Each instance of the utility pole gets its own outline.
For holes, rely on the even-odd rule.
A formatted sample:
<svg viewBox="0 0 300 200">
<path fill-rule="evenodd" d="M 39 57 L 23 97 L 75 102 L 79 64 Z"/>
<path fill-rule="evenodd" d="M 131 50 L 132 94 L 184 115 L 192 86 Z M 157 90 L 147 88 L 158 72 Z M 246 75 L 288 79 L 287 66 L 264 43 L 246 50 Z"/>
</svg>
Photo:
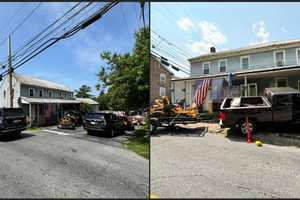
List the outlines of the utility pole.
<svg viewBox="0 0 300 200">
<path fill-rule="evenodd" d="M 9 85 L 10 101 L 10 108 L 13 108 L 13 95 L 12 80 L 13 71 L 12 66 L 11 50 L 11 37 L 9 34 L 8 41 L 8 65 L 9 81 Z"/>
</svg>

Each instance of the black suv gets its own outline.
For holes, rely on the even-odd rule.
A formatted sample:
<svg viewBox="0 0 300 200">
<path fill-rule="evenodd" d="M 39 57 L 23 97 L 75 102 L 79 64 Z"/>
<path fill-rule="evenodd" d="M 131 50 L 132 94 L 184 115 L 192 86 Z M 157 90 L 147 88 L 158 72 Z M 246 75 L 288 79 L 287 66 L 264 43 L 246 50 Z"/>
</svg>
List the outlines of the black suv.
<svg viewBox="0 0 300 200">
<path fill-rule="evenodd" d="M 17 135 L 21 133 L 21 131 L 25 130 L 27 127 L 26 116 L 24 112 L 21 108 L 0 108 L 0 134 L 6 134 L 10 133 Z"/>
<path fill-rule="evenodd" d="M 93 113 L 88 113 L 85 118 L 84 123 L 84 128 L 87 132 L 89 134 L 93 132 L 102 133 L 108 133 L 110 137 L 114 137 L 117 133 L 122 133 L 125 129 L 125 127 L 124 120 L 116 115 L 114 112 L 95 112 Z"/>
</svg>

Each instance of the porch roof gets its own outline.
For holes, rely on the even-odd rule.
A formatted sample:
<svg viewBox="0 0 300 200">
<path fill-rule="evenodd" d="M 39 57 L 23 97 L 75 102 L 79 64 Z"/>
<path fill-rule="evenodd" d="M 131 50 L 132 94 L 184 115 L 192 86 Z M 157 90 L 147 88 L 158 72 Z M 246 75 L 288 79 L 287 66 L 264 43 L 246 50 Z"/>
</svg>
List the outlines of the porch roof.
<svg viewBox="0 0 300 200">
<path fill-rule="evenodd" d="M 55 99 L 39 98 L 33 98 L 25 97 L 21 97 L 21 103 L 24 104 L 33 104 L 42 103 L 40 104 L 45 103 L 52 103 L 69 104 L 80 104 L 81 102 L 77 100 L 71 100 L 59 99 Z"/>
<path fill-rule="evenodd" d="M 291 73 L 300 72 L 300 66 L 298 65 L 289 65 L 291 66 L 277 67 L 271 67 L 262 69 L 250 70 L 241 71 L 231 73 L 236 77 L 242 77 L 247 76 L 256 77 L 260 77 L 258 76 L 265 77 L 268 73 L 269 75 L 271 74 L 278 75 L 278 73 Z M 197 80 L 206 78 L 210 78 L 225 77 L 229 75 L 229 73 L 224 73 L 220 74 L 208 75 L 200 76 L 196 76 L 180 78 L 173 78 L 172 81 L 182 81 Z"/>
</svg>

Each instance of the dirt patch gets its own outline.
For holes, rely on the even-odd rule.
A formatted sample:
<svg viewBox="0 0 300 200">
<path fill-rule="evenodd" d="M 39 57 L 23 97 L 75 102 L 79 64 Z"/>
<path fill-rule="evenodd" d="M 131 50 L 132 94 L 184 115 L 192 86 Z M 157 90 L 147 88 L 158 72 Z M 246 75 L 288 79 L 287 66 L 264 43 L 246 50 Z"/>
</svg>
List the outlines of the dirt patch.
<svg viewBox="0 0 300 200">
<path fill-rule="evenodd" d="M 218 134 L 222 134 L 226 135 L 228 130 L 228 128 L 221 128 L 219 124 L 217 123 L 204 123 L 201 122 L 199 123 L 192 124 L 180 125 L 177 126 L 188 129 L 195 129 L 206 128 L 207 126 L 207 132 L 212 133 Z"/>
</svg>

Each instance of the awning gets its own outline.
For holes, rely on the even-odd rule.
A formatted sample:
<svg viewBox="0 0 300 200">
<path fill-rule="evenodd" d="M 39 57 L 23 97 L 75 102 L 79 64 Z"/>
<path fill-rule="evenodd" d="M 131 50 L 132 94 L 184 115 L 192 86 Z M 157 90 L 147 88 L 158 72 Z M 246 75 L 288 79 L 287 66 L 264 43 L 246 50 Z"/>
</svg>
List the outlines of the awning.
<svg viewBox="0 0 300 200">
<path fill-rule="evenodd" d="M 77 100 L 73 100 L 57 99 L 53 99 L 37 98 L 21 97 L 21 103 L 24 104 L 38 104 L 36 103 L 42 104 L 51 103 L 68 104 L 80 104 L 81 102 Z"/>
</svg>

